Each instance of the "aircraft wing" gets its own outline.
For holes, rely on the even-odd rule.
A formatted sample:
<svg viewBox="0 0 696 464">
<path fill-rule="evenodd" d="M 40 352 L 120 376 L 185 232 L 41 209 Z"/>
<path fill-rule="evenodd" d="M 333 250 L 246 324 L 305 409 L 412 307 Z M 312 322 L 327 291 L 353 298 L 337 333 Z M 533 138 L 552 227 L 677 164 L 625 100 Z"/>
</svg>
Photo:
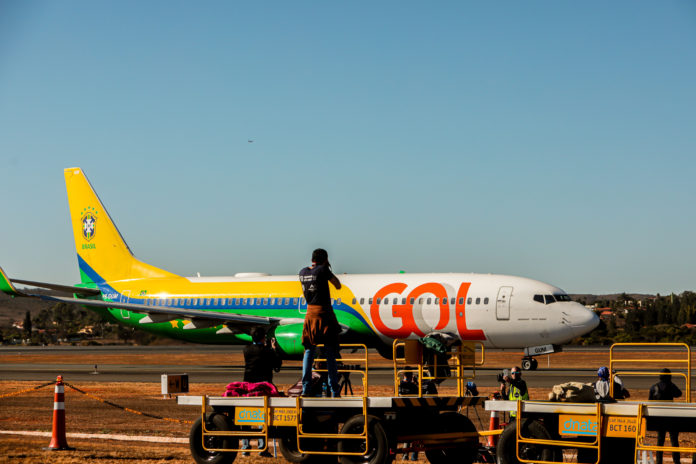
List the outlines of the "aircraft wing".
<svg viewBox="0 0 696 464">
<path fill-rule="evenodd" d="M 1 291 L 12 296 L 40 296 L 27 293 L 25 291 L 19 290 L 14 286 L 15 283 L 24 285 L 28 285 L 32 287 L 44 288 L 59 291 L 87 296 L 100 295 L 101 293 L 98 289 L 94 289 L 75 286 L 70 286 L 48 283 L 16 279 L 10 280 L 0 267 L 0 291 Z"/>
<path fill-rule="evenodd" d="M 176 308 L 161 306 L 155 306 L 90 299 L 65 297 L 46 295 L 29 295 L 38 297 L 44 300 L 78 304 L 86 306 L 115 308 L 127 310 L 148 315 L 139 322 L 143 324 L 169 321 L 179 319 L 186 319 L 191 321 L 192 326 L 183 328 L 194 328 L 213 327 L 225 323 L 231 323 L 237 325 L 257 326 L 261 325 L 268 326 L 302 322 L 304 319 L 289 319 L 246 315 L 204 310 Z"/>
</svg>

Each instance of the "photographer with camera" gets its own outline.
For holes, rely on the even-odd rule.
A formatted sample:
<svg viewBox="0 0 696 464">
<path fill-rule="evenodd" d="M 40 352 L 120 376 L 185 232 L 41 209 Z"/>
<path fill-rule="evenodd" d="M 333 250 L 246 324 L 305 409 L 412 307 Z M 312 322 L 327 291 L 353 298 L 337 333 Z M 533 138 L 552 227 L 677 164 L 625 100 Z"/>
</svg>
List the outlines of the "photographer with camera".
<svg viewBox="0 0 696 464">
<path fill-rule="evenodd" d="M 507 398 L 508 395 L 507 390 L 507 385 L 511 380 L 510 373 L 509 369 L 503 369 L 502 373 L 498 373 L 497 377 L 497 381 L 498 381 L 500 385 L 498 394 L 500 399 Z"/>
</svg>

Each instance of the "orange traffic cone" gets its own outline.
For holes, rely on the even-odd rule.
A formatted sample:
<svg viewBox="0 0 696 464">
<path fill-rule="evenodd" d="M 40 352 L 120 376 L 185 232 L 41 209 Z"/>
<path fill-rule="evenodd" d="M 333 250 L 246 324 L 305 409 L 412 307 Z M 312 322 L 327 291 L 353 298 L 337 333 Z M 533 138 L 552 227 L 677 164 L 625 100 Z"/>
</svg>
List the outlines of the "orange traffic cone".
<svg viewBox="0 0 696 464">
<path fill-rule="evenodd" d="M 52 433 L 52 438 L 47 450 L 71 450 L 75 449 L 68 446 L 66 436 L 65 417 L 64 386 L 62 376 L 58 376 L 56 381 L 54 401 Z"/>
<path fill-rule="evenodd" d="M 490 421 L 489 426 L 489 431 L 493 431 L 499 429 L 499 411 L 491 411 Z M 488 447 L 495 447 L 497 443 L 498 435 L 488 435 Z"/>
</svg>

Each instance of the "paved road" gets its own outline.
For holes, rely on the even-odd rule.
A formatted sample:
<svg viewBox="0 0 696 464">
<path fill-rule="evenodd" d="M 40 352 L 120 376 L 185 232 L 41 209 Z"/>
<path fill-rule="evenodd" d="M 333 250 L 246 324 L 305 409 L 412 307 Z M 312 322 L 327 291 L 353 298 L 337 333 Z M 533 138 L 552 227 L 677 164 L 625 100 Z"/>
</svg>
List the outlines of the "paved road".
<svg viewBox="0 0 696 464">
<path fill-rule="evenodd" d="M 0 355 L 11 354 L 20 354 L 59 353 L 74 354 L 78 352 L 88 360 L 90 354 L 124 353 L 152 355 L 153 363 L 137 365 L 129 364 L 111 364 L 98 366 L 96 372 L 93 364 L 87 361 L 83 363 L 38 364 L 34 363 L 8 363 L 0 364 L 0 380 L 49 381 L 59 375 L 72 382 L 91 381 L 120 382 L 160 382 L 161 374 L 188 373 L 190 383 L 213 383 L 224 384 L 241 379 L 244 366 L 220 363 L 205 365 L 174 365 L 160 364 L 156 362 L 158 357 L 166 358 L 166 354 L 196 353 L 210 355 L 210 359 L 224 360 L 225 355 L 241 352 L 242 346 L 151 346 L 144 347 L 110 346 L 78 347 L 60 346 L 58 347 L 0 347 Z M 523 376 L 530 387 L 550 388 L 554 385 L 572 380 L 586 382 L 595 381 L 595 367 L 579 367 L 575 369 L 544 368 L 542 363 L 537 371 L 524 372 Z M 391 385 L 393 381 L 391 368 L 375 368 L 370 370 L 370 385 Z M 475 382 L 480 386 L 488 387 L 497 385 L 496 379 L 499 369 L 477 369 Z M 299 367 L 284 367 L 274 378 L 275 382 L 281 384 L 295 383 L 301 376 Z M 651 378 L 632 377 L 628 383 L 629 388 L 648 388 L 656 381 Z"/>
</svg>

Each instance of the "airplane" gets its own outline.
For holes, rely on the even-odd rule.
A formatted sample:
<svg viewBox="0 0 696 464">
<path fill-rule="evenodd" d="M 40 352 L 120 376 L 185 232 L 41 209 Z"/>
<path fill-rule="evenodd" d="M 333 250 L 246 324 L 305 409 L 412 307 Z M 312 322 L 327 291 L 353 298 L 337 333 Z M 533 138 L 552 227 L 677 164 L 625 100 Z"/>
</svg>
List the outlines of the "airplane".
<svg viewBox="0 0 696 464">
<path fill-rule="evenodd" d="M 99 313 L 107 320 L 172 338 L 207 344 L 251 344 L 250 330 L 261 325 L 275 338 L 284 358 L 300 357 L 304 353 L 301 337 L 306 304 L 297 275 L 276 276 L 263 273 L 238 273 L 230 277 L 183 277 L 140 261 L 133 254 L 81 168 L 65 168 L 64 173 L 81 283 L 71 286 L 9 278 L 0 268 L 0 290 L 12 296 L 41 298 L 45 300 L 79 304 Z M 330 288 L 333 307 L 342 330 L 340 337 L 341 343 L 361 343 L 375 349 L 386 358 L 392 358 L 392 340 L 420 338 L 433 333 L 444 333 L 466 342 L 479 342 L 486 348 L 524 349 L 521 366 L 527 371 L 538 366 L 535 356 L 559 351 L 561 345 L 594 329 L 599 323 L 598 315 L 574 301 L 560 288 L 528 278 L 503 275 L 464 273 L 400 273 L 396 274 L 341 274 L 341 290 Z M 65 292 L 71 296 L 37 294 L 26 288 L 18 289 L 16 284 Z"/>
</svg>

